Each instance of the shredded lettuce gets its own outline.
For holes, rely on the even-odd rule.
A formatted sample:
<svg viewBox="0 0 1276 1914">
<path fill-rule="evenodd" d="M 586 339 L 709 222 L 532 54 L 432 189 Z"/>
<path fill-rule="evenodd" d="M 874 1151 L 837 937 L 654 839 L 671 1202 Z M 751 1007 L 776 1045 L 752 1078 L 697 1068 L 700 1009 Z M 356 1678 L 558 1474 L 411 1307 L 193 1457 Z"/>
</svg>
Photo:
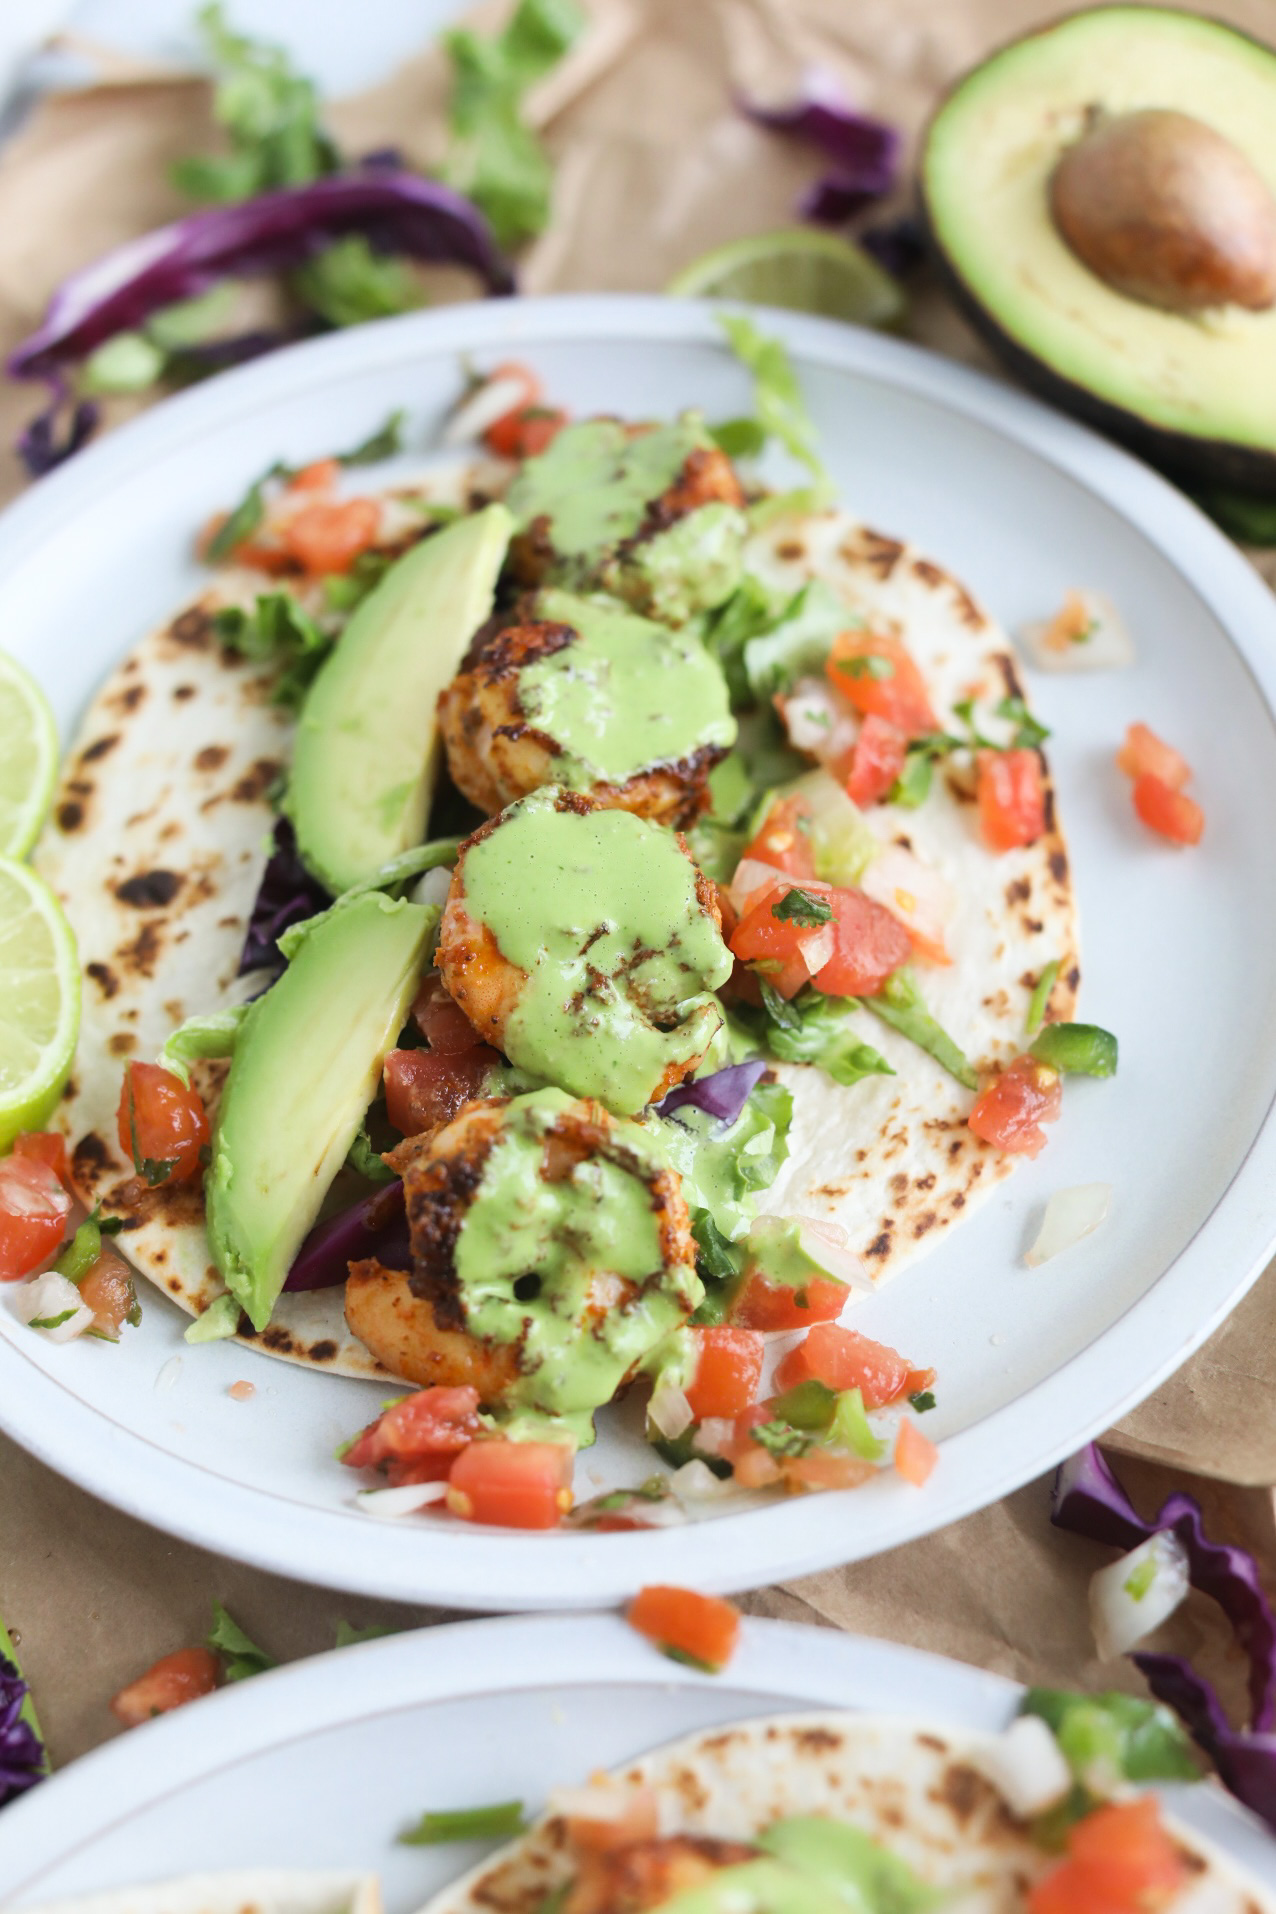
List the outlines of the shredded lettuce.
<svg viewBox="0 0 1276 1914">
<path fill-rule="evenodd" d="M 974 1090 L 978 1088 L 978 1076 L 962 1051 L 929 1012 L 911 969 L 905 966 L 895 972 L 887 981 L 878 995 L 863 999 L 863 1007 L 926 1051 L 964 1087 Z"/>
<path fill-rule="evenodd" d="M 759 1030 L 760 1039 L 774 1056 L 787 1062 L 817 1064 L 835 1081 L 848 1088 L 867 1076 L 895 1073 L 878 1051 L 859 1036 L 851 1023 L 855 1012 L 861 1007 L 858 1000 L 827 997 L 808 989 L 794 1000 L 785 1000 L 764 982 L 762 986 L 766 1020 Z"/>
<path fill-rule="evenodd" d="M 190 1065 L 197 1060 L 232 1056 L 240 1028 L 250 1008 L 245 1004 L 188 1019 L 170 1034 L 157 1058 L 159 1066 L 169 1071 L 188 1087 L 190 1082 Z"/>
<path fill-rule="evenodd" d="M 278 1665 L 276 1660 L 255 1644 L 219 1601 L 213 1601 L 213 1625 L 206 1639 L 206 1645 L 224 1657 L 224 1676 L 227 1683 L 236 1682 L 270 1670 Z"/>
<path fill-rule="evenodd" d="M 817 482 L 815 490 L 822 504 L 827 504 L 832 491 L 831 479 L 816 449 L 817 433 L 787 350 L 781 341 L 763 334 L 745 314 L 722 313 L 718 316 L 733 351 L 753 375 L 757 423 L 767 437 L 779 440 L 793 456 L 811 472 Z"/>
<path fill-rule="evenodd" d="M 452 30 L 442 38 L 453 65 L 454 81 L 450 112 L 451 143 L 442 173 L 447 183 L 473 200 L 487 217 L 501 246 L 514 246 L 544 230 L 549 221 L 552 174 L 549 158 L 536 135 L 524 122 L 522 107 L 527 89 L 550 72 L 575 41 L 585 22 L 576 0 L 521 0 L 503 32 L 487 39 L 467 29 Z"/>
<path fill-rule="evenodd" d="M 478 1808 L 424 1813 L 414 1827 L 397 1837 L 401 1844 L 425 1846 L 464 1841 L 512 1838 L 527 1828 L 522 1801 L 510 1801 Z"/>
<path fill-rule="evenodd" d="M 863 622 L 825 581 L 815 578 L 793 595 L 771 627 L 745 641 L 742 650 L 743 670 L 754 702 L 765 703 L 778 691 L 788 690 L 800 677 L 822 674 L 834 639 L 844 630 Z"/>
<path fill-rule="evenodd" d="M 299 709 L 310 685 L 331 648 L 333 639 L 321 630 L 293 596 L 284 590 L 259 595 L 251 612 L 235 606 L 223 607 L 214 614 L 214 628 L 223 645 L 249 659 L 272 663 L 278 673 L 272 691 L 272 701 L 290 709 Z"/>
</svg>

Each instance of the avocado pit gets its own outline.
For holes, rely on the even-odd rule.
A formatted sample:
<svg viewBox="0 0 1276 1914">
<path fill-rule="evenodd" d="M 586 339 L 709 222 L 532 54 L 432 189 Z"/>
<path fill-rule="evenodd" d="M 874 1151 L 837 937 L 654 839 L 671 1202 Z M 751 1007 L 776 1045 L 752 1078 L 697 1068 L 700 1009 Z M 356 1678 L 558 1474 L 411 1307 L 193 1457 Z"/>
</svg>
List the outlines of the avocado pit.
<svg viewBox="0 0 1276 1914">
<path fill-rule="evenodd" d="M 1076 256 L 1107 285 L 1130 298 L 1183 314 L 1231 304 L 1258 312 L 1276 305 L 1276 199 L 1244 154 L 1213 128 L 1188 113 L 1164 109 L 1147 109 L 1113 116 L 1095 114 L 1088 129 L 1058 160 L 1048 182 L 1050 209 L 1057 228 Z"/>
</svg>

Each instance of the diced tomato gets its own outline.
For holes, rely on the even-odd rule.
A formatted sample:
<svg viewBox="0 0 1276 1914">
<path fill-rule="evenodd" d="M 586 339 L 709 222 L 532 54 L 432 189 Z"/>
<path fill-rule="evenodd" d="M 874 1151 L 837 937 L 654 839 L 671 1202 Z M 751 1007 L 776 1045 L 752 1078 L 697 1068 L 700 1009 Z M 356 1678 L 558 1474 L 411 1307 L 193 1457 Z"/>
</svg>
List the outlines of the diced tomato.
<svg viewBox="0 0 1276 1914">
<path fill-rule="evenodd" d="M 763 1337 L 749 1329 L 727 1326 L 711 1326 L 696 1331 L 699 1349 L 695 1375 L 685 1394 L 696 1420 L 736 1416 L 746 1410 L 756 1399 L 761 1378 L 764 1350 Z"/>
<path fill-rule="evenodd" d="M 814 1449 L 804 1456 L 782 1457 L 779 1464 L 783 1481 L 790 1490 L 817 1491 L 856 1488 L 879 1472 L 874 1464 L 852 1454 Z"/>
<path fill-rule="evenodd" d="M 464 1103 L 483 1095 L 490 1071 L 499 1060 L 496 1052 L 486 1045 L 479 1044 L 460 1053 L 419 1050 L 394 1050 L 387 1055 L 382 1071 L 389 1122 L 405 1136 L 418 1135 L 451 1120 Z"/>
<path fill-rule="evenodd" d="M 185 1648 L 159 1659 L 139 1678 L 119 1691 L 111 1700 L 110 1706 L 117 1719 L 127 1727 L 133 1727 L 212 1692 L 218 1685 L 219 1664 L 213 1652 L 206 1647 Z"/>
<path fill-rule="evenodd" d="M 12 1155 L 0 1161 L 0 1282 L 20 1280 L 32 1274 L 56 1251 L 63 1239 L 72 1199 L 53 1169 L 45 1161 L 26 1155 Z"/>
<path fill-rule="evenodd" d="M 297 575 L 298 561 L 290 550 L 278 543 L 272 543 L 263 538 L 245 540 L 233 548 L 228 557 L 228 562 L 261 571 L 271 576 Z"/>
<path fill-rule="evenodd" d="M 625 1788 L 623 1797 L 616 1800 L 619 1813 L 606 1819 L 579 1815 L 567 1815 L 565 1819 L 569 1843 L 575 1850 L 593 1853 L 604 1853 L 655 1840 L 659 1833 L 659 1799 L 653 1788 L 639 1786 Z"/>
<path fill-rule="evenodd" d="M 380 510 L 376 501 L 369 498 L 355 498 L 343 501 L 320 501 L 305 506 L 280 527 L 280 537 L 285 550 L 311 575 L 343 574 L 349 570 L 357 557 L 375 542 L 380 524 Z"/>
<path fill-rule="evenodd" d="M 517 393 L 514 403 L 482 435 L 491 450 L 501 453 L 500 428 L 526 410 L 538 405 L 543 392 L 542 381 L 531 368 L 520 362 L 505 362 L 493 369 L 483 380 L 483 386 L 487 387 L 499 381 L 513 387 Z M 497 433 L 497 440 L 493 440 L 493 433 Z"/>
<path fill-rule="evenodd" d="M 1153 1796 L 1143 1796 L 1131 1801 L 1107 1804 L 1086 1815 L 1068 1831 L 1068 1857 L 1032 1888 L 1028 1898 L 1029 1914 L 1141 1914 L 1169 1902 L 1183 1884 L 1185 1872 L 1179 1853 L 1160 1819 L 1159 1805 Z"/>
<path fill-rule="evenodd" d="M 908 740 L 904 732 L 875 713 L 870 713 L 865 719 L 854 747 L 849 774 L 846 779 L 846 791 L 857 806 L 866 807 L 887 797 L 904 769 Z"/>
<path fill-rule="evenodd" d="M 82 1302 L 94 1312 L 94 1327 L 103 1334 L 113 1338 L 117 1337 L 128 1318 L 138 1305 L 133 1278 L 128 1265 L 111 1250 L 105 1248 L 79 1284 Z"/>
<path fill-rule="evenodd" d="M 60 1133 L 42 1132 L 23 1132 L 15 1138 L 11 1151 L 15 1157 L 43 1162 L 51 1169 L 65 1187 L 70 1189 L 70 1170 L 65 1138 Z"/>
<path fill-rule="evenodd" d="M 729 948 L 741 960 L 767 965 L 766 978 L 785 999 L 794 996 L 827 962 L 830 948 L 835 949 L 834 926 L 828 923 L 804 924 L 791 917 L 775 916 L 788 891 L 779 888 L 767 890 L 744 912 L 732 935 Z M 803 891 L 831 902 L 833 894 L 829 886 L 806 879 L 799 885 Z"/>
<path fill-rule="evenodd" d="M 1142 723 L 1133 723 L 1127 729 L 1125 742 L 1118 752 L 1116 760 L 1118 767 L 1129 777 L 1136 780 L 1144 776 L 1151 776 L 1176 790 L 1182 789 L 1191 779 L 1191 769 L 1185 758 Z"/>
<path fill-rule="evenodd" d="M 394 1487 L 410 1482 L 446 1479 L 456 1456 L 480 1434 L 478 1390 L 471 1386 L 432 1386 L 398 1400 L 360 1434 L 341 1459 L 348 1467 L 382 1469 Z"/>
<path fill-rule="evenodd" d="M 807 825 L 811 816 L 810 806 L 800 796 L 796 795 L 772 804 L 757 834 L 743 850 L 740 861 L 753 860 L 773 867 L 799 879 L 811 879 L 816 877 L 811 837 Z"/>
<path fill-rule="evenodd" d="M 137 1171 L 150 1185 L 188 1181 L 201 1171 L 201 1154 L 210 1143 L 210 1128 L 202 1100 L 193 1086 L 184 1085 L 176 1075 L 154 1064 L 135 1062 L 126 1067 L 117 1114 L 117 1129 L 121 1149 L 130 1156 Z"/>
<path fill-rule="evenodd" d="M 981 829 L 986 843 L 997 852 L 1034 843 L 1045 831 L 1045 795 L 1038 752 L 1028 749 L 1002 751 L 982 750 L 977 753 L 977 797 Z"/>
<path fill-rule="evenodd" d="M 832 1278 L 815 1277 L 799 1287 L 771 1282 L 758 1270 L 750 1271 L 731 1311 L 733 1320 L 747 1329 L 763 1331 L 793 1330 L 836 1320 L 845 1305 L 849 1293 L 848 1286 Z"/>
<path fill-rule="evenodd" d="M 862 715 L 880 718 L 910 738 L 940 730 L 921 671 L 903 643 L 893 637 L 850 631 L 838 635 L 834 640 L 826 668 L 830 681 Z"/>
<path fill-rule="evenodd" d="M 337 482 L 341 470 L 337 459 L 329 457 L 314 461 L 293 474 L 289 484 L 289 490 L 306 492 L 331 490 Z"/>
<path fill-rule="evenodd" d="M 653 1585 L 642 1588 L 628 1607 L 627 1618 L 631 1625 L 666 1653 L 684 1657 L 716 1673 L 728 1664 L 737 1644 L 740 1625 L 740 1612 L 728 1601 L 674 1586 Z"/>
<path fill-rule="evenodd" d="M 482 1524 L 539 1530 L 556 1527 L 572 1505 L 573 1449 L 566 1444 L 541 1442 L 519 1442 L 496 1439 L 473 1442 L 457 1456 L 450 1472 L 447 1507 L 460 1518 Z"/>
<path fill-rule="evenodd" d="M 481 1041 L 478 1033 L 447 991 L 437 973 L 431 972 L 422 983 L 412 1006 L 412 1017 L 434 1053 L 445 1055 L 459 1055 L 479 1045 Z"/>
<path fill-rule="evenodd" d="M 1203 834 L 1205 821 L 1203 809 L 1186 793 L 1175 789 L 1156 776 L 1145 774 L 1136 779 L 1133 789 L 1133 800 L 1136 813 L 1149 828 L 1176 843 L 1186 845 L 1198 844 Z"/>
<path fill-rule="evenodd" d="M 814 986 L 825 994 L 837 996 L 867 996 L 876 994 L 892 973 L 908 960 L 913 946 L 908 932 L 895 915 L 857 888 L 837 888 L 830 897 L 835 915 L 835 947 L 833 957 L 816 972 Z"/>
<path fill-rule="evenodd" d="M 545 451 L 569 421 L 565 410 L 532 405 L 515 409 L 499 418 L 484 435 L 488 447 L 499 456 L 511 459 L 524 459 L 536 456 Z"/>
<path fill-rule="evenodd" d="M 939 1459 L 939 1450 L 907 1417 L 899 1423 L 894 1454 L 894 1462 L 897 1472 L 913 1486 L 922 1487 L 930 1477 Z"/>
<path fill-rule="evenodd" d="M 975 1135 L 1006 1153 L 1037 1156 L 1047 1140 L 1040 1125 L 1057 1119 L 1062 1103 L 1062 1084 L 1058 1074 L 1028 1055 L 1016 1057 L 979 1095 L 966 1121 Z"/>
<path fill-rule="evenodd" d="M 933 1382 L 933 1372 L 918 1371 L 894 1349 L 851 1330 L 832 1322 L 814 1325 L 802 1342 L 787 1354 L 775 1372 L 775 1387 L 782 1392 L 812 1379 L 839 1393 L 858 1387 L 867 1409 L 877 1409 Z"/>
</svg>

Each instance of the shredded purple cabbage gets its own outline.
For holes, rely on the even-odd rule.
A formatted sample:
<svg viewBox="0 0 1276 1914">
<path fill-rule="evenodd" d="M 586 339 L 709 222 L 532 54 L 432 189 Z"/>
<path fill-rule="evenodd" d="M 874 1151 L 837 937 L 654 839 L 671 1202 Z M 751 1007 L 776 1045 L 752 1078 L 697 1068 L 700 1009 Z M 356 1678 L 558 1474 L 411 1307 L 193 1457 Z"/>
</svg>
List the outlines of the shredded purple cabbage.
<svg viewBox="0 0 1276 1914">
<path fill-rule="evenodd" d="M 285 930 L 325 909 L 331 900 L 326 890 L 314 879 L 300 859 L 291 822 L 281 816 L 276 822 L 271 855 L 264 869 L 250 915 L 238 975 L 265 968 L 284 969 L 284 960 L 276 942 Z"/>
<path fill-rule="evenodd" d="M 0 1654 L 0 1807 L 44 1778 L 47 1767 L 45 1751 L 34 1728 L 23 1713 L 28 1693 L 27 1685 L 15 1665 Z"/>
<path fill-rule="evenodd" d="M 47 407 L 30 421 L 17 440 L 16 450 L 31 477 L 41 477 L 78 452 L 94 433 L 100 420 L 100 409 L 94 401 L 85 398 L 72 403 L 66 385 L 60 377 L 50 378 L 50 398 Z"/>
<path fill-rule="evenodd" d="M 901 147 L 899 131 L 885 122 L 851 108 L 831 74 L 814 67 L 804 75 L 802 91 L 796 100 L 780 108 L 765 108 L 745 98 L 740 101 L 742 109 L 755 122 L 781 134 L 810 142 L 832 163 L 830 167 L 803 196 L 798 206 L 802 216 L 822 224 L 840 225 L 873 200 L 892 190 L 897 179 Z"/>
<path fill-rule="evenodd" d="M 1261 1585 L 1256 1562 L 1244 1549 L 1210 1541 L 1205 1534 L 1202 1512 L 1196 1500 L 1180 1490 L 1170 1495 L 1150 1522 L 1139 1516 L 1095 1444 L 1060 1466 L 1052 1494 L 1052 1521 L 1058 1526 L 1128 1551 L 1158 1532 L 1172 1529 L 1187 1550 L 1191 1586 L 1214 1599 L 1225 1612 L 1250 1662 L 1249 1688 L 1253 1729 L 1258 1733 L 1271 1729 L 1276 1718 L 1276 1618 Z"/>
<path fill-rule="evenodd" d="M 183 346 L 173 354 L 172 369 L 177 375 L 202 376 L 248 362 L 306 335 L 302 329 L 260 328 L 242 333 Z"/>
<path fill-rule="evenodd" d="M 410 172 L 370 169 L 269 192 L 245 201 L 213 206 L 123 244 L 66 281 L 55 294 L 41 326 L 10 355 L 7 371 L 17 379 L 44 377 L 78 361 L 120 331 L 136 328 L 159 309 L 204 292 L 224 278 L 276 272 L 300 265 L 343 235 L 356 231 L 389 252 L 473 268 L 493 295 L 513 292 L 513 275 L 476 206 L 451 189 Z"/>
<path fill-rule="evenodd" d="M 350 1262 L 374 1258 L 390 1269 L 410 1270 L 411 1256 L 403 1183 L 396 1179 L 337 1215 L 315 1226 L 303 1242 L 283 1286 L 290 1292 L 332 1287 L 346 1281 Z"/>
<path fill-rule="evenodd" d="M 923 228 L 920 221 L 912 215 L 903 215 L 896 219 L 884 221 L 861 231 L 856 235 L 857 243 L 875 259 L 892 277 L 904 278 L 915 272 L 925 259 L 927 251 Z"/>
<path fill-rule="evenodd" d="M 764 1075 L 767 1067 L 761 1060 L 729 1066 L 702 1079 L 680 1083 L 655 1107 L 658 1114 L 667 1118 L 683 1107 L 695 1107 L 728 1124 L 735 1124 L 759 1079 Z"/>
<path fill-rule="evenodd" d="M 1174 1708 L 1199 1746 L 1211 1757 L 1226 1788 L 1276 1829 L 1276 1734 L 1271 1732 L 1276 1714 L 1276 1618 L 1264 1592 L 1255 1560 L 1243 1548 L 1211 1541 L 1205 1534 L 1202 1512 L 1194 1498 L 1179 1490 L 1170 1495 L 1151 1521 L 1140 1517 L 1096 1446 L 1092 1445 L 1060 1466 L 1053 1489 L 1051 1519 L 1058 1526 L 1127 1552 L 1158 1532 L 1173 1530 L 1186 1549 L 1191 1585 L 1218 1602 L 1249 1660 L 1250 1727 L 1233 1729 L 1211 1684 L 1179 1656 L 1147 1652 L 1131 1655 L 1157 1699 Z"/>
</svg>

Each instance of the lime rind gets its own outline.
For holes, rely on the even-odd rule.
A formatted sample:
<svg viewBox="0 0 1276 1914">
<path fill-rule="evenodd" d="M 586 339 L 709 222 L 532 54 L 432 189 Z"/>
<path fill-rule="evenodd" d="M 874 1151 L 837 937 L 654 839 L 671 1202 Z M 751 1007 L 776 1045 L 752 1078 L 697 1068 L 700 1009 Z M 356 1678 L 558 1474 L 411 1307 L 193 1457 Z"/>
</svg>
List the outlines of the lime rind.
<svg viewBox="0 0 1276 1914">
<path fill-rule="evenodd" d="M 0 858 L 0 1151 L 7 1150 L 20 1132 L 41 1127 L 56 1106 L 70 1072 L 78 1034 L 81 1002 L 79 958 L 73 933 L 53 893 L 29 867 L 14 859 Z M 43 1027 L 17 1022 L 13 1007 L 24 998 L 39 1005 Z M 30 1063 L 24 1061 L 26 1051 L 36 1052 Z"/>
<path fill-rule="evenodd" d="M 0 651 L 0 857 L 23 858 L 34 844 L 48 810 L 56 780 L 59 754 L 56 724 L 46 696 L 32 675 L 6 652 Z"/>
<path fill-rule="evenodd" d="M 710 251 L 683 268 L 665 288 L 669 296 L 729 299 L 796 310 L 879 328 L 898 326 L 906 311 L 906 298 L 899 285 L 860 246 L 842 236 L 807 228 L 791 228 L 732 241 Z"/>
</svg>

